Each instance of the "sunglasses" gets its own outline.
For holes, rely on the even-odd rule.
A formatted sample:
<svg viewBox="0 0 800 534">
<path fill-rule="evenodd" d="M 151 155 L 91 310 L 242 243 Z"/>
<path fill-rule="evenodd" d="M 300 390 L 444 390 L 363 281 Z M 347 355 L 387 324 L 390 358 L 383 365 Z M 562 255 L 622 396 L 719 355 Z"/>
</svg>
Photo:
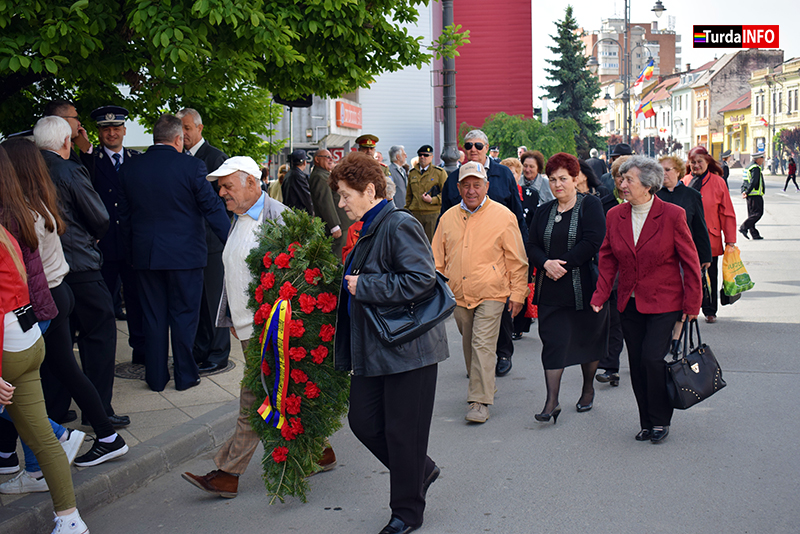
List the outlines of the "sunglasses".
<svg viewBox="0 0 800 534">
<path fill-rule="evenodd" d="M 419 153 L 418 156 L 421 157 L 431 157 L 431 154 L 427 153 Z"/>
<path fill-rule="evenodd" d="M 474 147 L 479 151 L 484 149 L 486 145 L 480 142 L 473 143 L 471 142 L 467 142 L 463 145 L 466 150 L 470 150 Z"/>
</svg>

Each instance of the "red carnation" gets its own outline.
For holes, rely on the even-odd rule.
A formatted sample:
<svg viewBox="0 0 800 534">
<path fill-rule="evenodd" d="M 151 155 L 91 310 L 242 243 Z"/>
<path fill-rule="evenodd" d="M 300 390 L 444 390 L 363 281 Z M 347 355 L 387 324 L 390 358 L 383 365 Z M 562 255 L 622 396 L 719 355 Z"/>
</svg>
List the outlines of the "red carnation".
<svg viewBox="0 0 800 534">
<path fill-rule="evenodd" d="M 304 273 L 306 282 L 311 285 L 317 285 L 322 276 L 321 270 L 318 268 L 314 268 L 312 269 L 306 269 Z"/>
<path fill-rule="evenodd" d="M 274 273 L 270 272 L 262 272 L 261 277 L 261 284 L 264 290 L 269 290 L 273 288 L 275 281 L 275 277 Z"/>
<path fill-rule="evenodd" d="M 264 323 L 269 316 L 272 310 L 272 306 L 268 303 L 263 303 L 260 307 L 255 314 L 254 319 L 255 324 L 260 325 Z"/>
<path fill-rule="evenodd" d="M 307 382 L 308 378 L 305 372 L 299 369 L 293 369 L 290 373 L 292 380 L 297 384 Z"/>
<path fill-rule="evenodd" d="M 281 268 L 281 269 L 290 267 L 290 256 L 285 253 L 281 253 L 276 257 L 275 262 L 276 267 Z"/>
<path fill-rule="evenodd" d="M 279 446 L 274 449 L 272 453 L 273 460 L 277 463 L 285 462 L 288 457 L 288 447 Z"/>
<path fill-rule="evenodd" d="M 264 255 L 263 260 L 263 264 L 266 269 L 268 269 L 272 266 L 271 252 L 268 252 Z"/>
<path fill-rule="evenodd" d="M 292 394 L 286 397 L 286 411 L 288 414 L 295 415 L 299 414 L 301 407 L 302 399 L 303 398 L 295 394 Z"/>
<path fill-rule="evenodd" d="M 321 293 L 317 298 L 317 307 L 324 313 L 329 313 L 335 310 L 337 306 L 337 297 L 331 293 Z"/>
<path fill-rule="evenodd" d="M 287 281 L 281 287 L 279 291 L 279 299 L 290 300 L 297 294 L 297 290 L 291 283 Z"/>
<path fill-rule="evenodd" d="M 313 399 L 319 397 L 321 392 L 320 388 L 316 384 L 312 382 L 307 382 L 305 388 L 305 394 L 309 399 Z"/>
<path fill-rule="evenodd" d="M 271 370 L 268 364 L 266 359 L 262 359 L 261 366 L 261 370 L 265 376 L 269 376 L 271 372 Z"/>
<path fill-rule="evenodd" d="M 297 435 L 303 434 L 304 432 L 304 428 L 303 426 L 300 418 L 292 418 L 291 421 L 291 425 L 293 432 Z"/>
<path fill-rule="evenodd" d="M 335 333 L 335 329 L 332 325 L 328 324 L 324 324 L 321 328 L 319 336 L 323 342 L 330 342 L 333 338 Z"/>
<path fill-rule="evenodd" d="M 255 299 L 260 305 L 263 301 L 263 286 L 258 286 L 255 291 Z"/>
<path fill-rule="evenodd" d="M 302 248 L 299 242 L 293 242 L 287 247 L 291 258 L 294 258 L 295 254 L 295 252 L 298 248 Z"/>
<path fill-rule="evenodd" d="M 305 330 L 304 325 L 302 320 L 299 319 L 295 320 L 291 320 L 289 326 L 289 337 L 300 338 L 305 334 Z"/>
<path fill-rule="evenodd" d="M 305 358 L 307 354 L 306 349 L 302 347 L 294 347 L 289 349 L 289 357 L 294 361 L 298 362 Z"/>
<path fill-rule="evenodd" d="M 321 364 L 326 356 L 328 355 L 328 349 L 321 345 L 311 351 L 311 353 L 313 362 L 317 364 Z"/>
<path fill-rule="evenodd" d="M 285 422 L 280 431 L 282 436 L 286 441 L 290 441 L 296 439 L 297 433 L 293 427 L 287 422 Z"/>
<path fill-rule="evenodd" d="M 302 312 L 306 314 L 309 314 L 313 312 L 317 305 L 317 301 L 314 297 L 307 294 L 301 294 L 299 298 L 300 307 Z"/>
</svg>

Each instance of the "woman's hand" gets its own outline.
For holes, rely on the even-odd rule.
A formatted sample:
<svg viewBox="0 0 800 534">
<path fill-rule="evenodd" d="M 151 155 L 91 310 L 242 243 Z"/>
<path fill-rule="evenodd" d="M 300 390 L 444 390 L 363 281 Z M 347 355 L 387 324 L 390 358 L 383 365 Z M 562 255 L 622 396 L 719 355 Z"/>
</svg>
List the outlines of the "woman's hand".
<svg viewBox="0 0 800 534">
<path fill-rule="evenodd" d="M 599 306 L 593 305 L 591 306 L 595 313 L 599 313 L 602 310 L 603 306 Z"/>
<path fill-rule="evenodd" d="M 4 380 L 0 376 L 0 405 L 7 405 L 11 404 L 11 400 L 15 389 L 16 388 Z"/>
<path fill-rule="evenodd" d="M 555 259 L 553 260 L 548 260 L 544 263 L 544 267 L 546 271 L 548 277 L 553 280 L 557 280 L 561 278 L 567 271 L 561 266 L 567 263 L 563 260 Z"/>
<path fill-rule="evenodd" d="M 347 282 L 347 287 L 349 292 L 354 296 L 356 295 L 357 284 L 359 275 L 345 275 L 345 279 Z"/>
<path fill-rule="evenodd" d="M 726 249 L 726 251 L 730 249 L 734 249 L 735 247 L 735 243 L 726 243 L 725 247 Z"/>
<path fill-rule="evenodd" d="M 681 320 L 682 322 L 686 322 L 687 318 L 690 322 L 697 319 L 698 317 L 698 315 L 688 315 L 684 313 Z"/>
<path fill-rule="evenodd" d="M 707 269 L 711 266 L 711 262 L 704 262 L 706 263 L 702 263 L 701 266 L 702 269 Z"/>
</svg>

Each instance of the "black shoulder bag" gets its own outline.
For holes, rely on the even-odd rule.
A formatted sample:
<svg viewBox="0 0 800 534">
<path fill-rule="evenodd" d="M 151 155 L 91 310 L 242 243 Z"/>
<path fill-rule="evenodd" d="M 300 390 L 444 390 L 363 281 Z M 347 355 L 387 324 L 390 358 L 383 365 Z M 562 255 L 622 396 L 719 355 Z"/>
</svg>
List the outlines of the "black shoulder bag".
<svg viewBox="0 0 800 534">
<path fill-rule="evenodd" d="M 726 382 L 722 379 L 722 371 L 710 347 L 701 342 L 698 322 L 695 318 L 688 325 L 684 323 L 680 339 L 683 343 L 682 354 L 675 354 L 672 361 L 667 362 L 667 374 L 666 378 L 668 395 L 672 406 L 677 409 L 686 409 L 704 400 L 726 386 Z M 698 340 L 695 348 L 692 333 L 692 327 L 697 333 Z"/>
<path fill-rule="evenodd" d="M 388 305 L 362 304 L 368 321 L 384 346 L 393 347 L 406 343 L 422 335 L 447 318 L 452 314 L 456 306 L 456 302 L 452 291 L 447 284 L 448 279 L 436 270 L 436 283 L 434 289 L 427 295 L 407 304 Z M 359 253 L 359 257 L 355 260 L 350 273 L 354 275 L 359 274 L 373 245 L 374 238 L 370 238 L 370 242 L 366 244 L 366 249 Z M 399 209 L 386 215 L 385 219 L 400 211 L 411 213 L 404 209 Z"/>
</svg>

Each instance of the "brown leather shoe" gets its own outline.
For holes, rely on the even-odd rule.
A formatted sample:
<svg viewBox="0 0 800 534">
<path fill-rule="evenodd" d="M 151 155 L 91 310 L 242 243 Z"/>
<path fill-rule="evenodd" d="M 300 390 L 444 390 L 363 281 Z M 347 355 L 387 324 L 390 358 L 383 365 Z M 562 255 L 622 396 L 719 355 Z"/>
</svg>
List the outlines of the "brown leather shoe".
<svg viewBox="0 0 800 534">
<path fill-rule="evenodd" d="M 235 498 L 238 493 L 238 481 L 239 477 L 220 470 L 214 470 L 204 476 L 199 476 L 186 472 L 181 475 L 183 479 L 195 486 L 209 493 L 225 498 Z"/>
<path fill-rule="evenodd" d="M 337 461 L 335 453 L 331 447 L 327 446 L 323 451 L 323 455 L 317 464 L 320 468 L 320 469 L 306 476 L 309 477 L 319 473 L 326 472 L 331 470 L 337 465 Z"/>
</svg>

